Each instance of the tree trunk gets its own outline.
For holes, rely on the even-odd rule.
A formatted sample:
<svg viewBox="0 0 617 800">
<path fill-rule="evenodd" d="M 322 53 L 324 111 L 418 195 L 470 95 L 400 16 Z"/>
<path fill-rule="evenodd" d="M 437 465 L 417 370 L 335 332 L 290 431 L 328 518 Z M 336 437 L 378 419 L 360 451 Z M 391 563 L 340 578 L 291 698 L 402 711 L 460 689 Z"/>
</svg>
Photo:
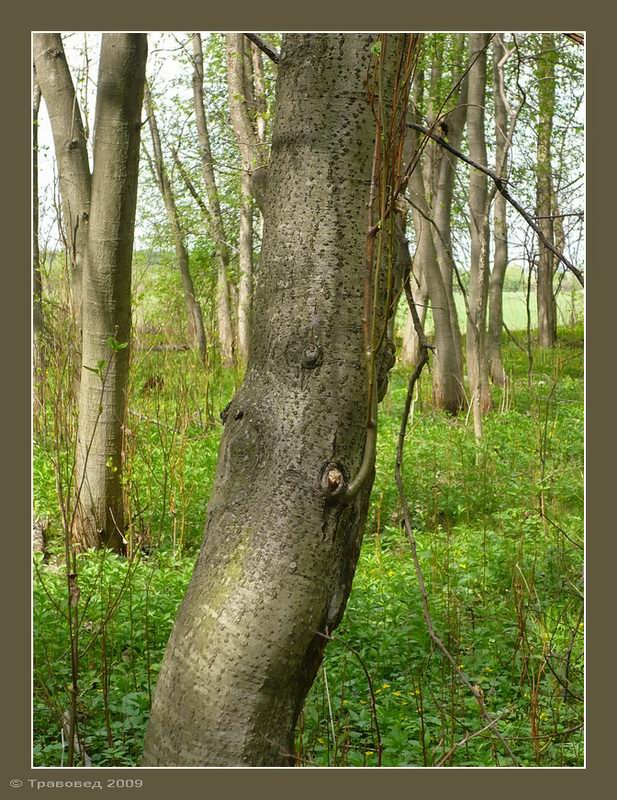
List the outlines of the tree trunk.
<svg viewBox="0 0 617 800">
<path fill-rule="evenodd" d="M 239 256 L 240 260 L 240 275 L 238 305 L 238 332 L 240 360 L 245 363 L 248 356 L 252 300 L 252 207 L 251 198 L 254 197 L 259 208 L 263 210 L 263 195 L 266 171 L 265 132 L 265 92 L 260 53 L 254 54 L 250 43 L 242 33 L 227 33 L 227 66 L 229 105 L 232 123 L 240 152 L 242 165 Z M 254 75 L 259 85 L 254 88 Z"/>
<path fill-rule="evenodd" d="M 38 179 L 38 119 L 41 95 L 40 87 L 34 78 L 33 82 L 32 109 L 32 207 L 32 260 L 33 276 L 32 280 L 33 298 L 33 383 L 34 395 L 33 400 L 34 418 L 35 420 L 42 403 L 42 394 L 44 386 L 44 375 L 45 363 L 43 335 L 44 331 L 44 324 L 42 300 L 42 282 L 39 243 L 39 202 Z"/>
<path fill-rule="evenodd" d="M 556 55 L 552 33 L 546 33 L 541 35 L 540 48 L 537 59 L 538 101 L 539 110 L 538 125 L 536 182 L 536 206 L 539 226 L 548 241 L 554 244 L 553 211 L 553 202 L 551 144 L 555 99 L 555 67 Z M 556 303 L 553 287 L 553 278 L 555 269 L 554 254 L 539 240 L 538 244 L 539 250 L 537 286 L 538 339 L 540 348 L 549 348 L 555 345 L 557 335 L 557 324 Z"/>
<path fill-rule="evenodd" d="M 210 234 L 214 241 L 218 257 L 217 280 L 217 297 L 216 302 L 219 339 L 223 364 L 227 367 L 234 366 L 234 340 L 231 313 L 230 291 L 228 279 L 230 260 L 217 186 L 214 173 L 212 156 L 203 95 L 203 56 L 201 38 L 199 32 L 192 35 L 194 69 L 192 82 L 194 106 L 200 147 L 202 170 L 208 203 L 208 215 L 207 220 Z"/>
<path fill-rule="evenodd" d="M 87 250 L 83 279 L 83 350 L 79 408 L 76 479 L 79 498 L 75 535 L 82 546 L 90 547 L 102 544 L 121 551 L 123 545 L 124 523 L 122 488 L 122 446 L 128 376 L 131 311 L 131 267 L 137 192 L 141 114 L 148 40 L 145 34 L 108 33 L 102 37 L 95 120 L 94 165 Z"/>
<path fill-rule="evenodd" d="M 32 140 L 32 193 L 33 197 L 32 220 L 33 283 L 33 327 L 35 342 L 39 339 L 43 329 L 42 292 L 42 281 L 40 265 L 39 238 L 39 204 L 38 181 L 38 119 L 41 95 L 39 84 L 34 79 L 33 88 L 32 123 L 33 127 Z"/>
<path fill-rule="evenodd" d="M 247 364 L 250 343 L 253 291 L 253 209 L 250 179 L 247 173 L 243 172 L 241 179 L 241 195 L 239 245 L 239 274 L 238 307 L 238 356 L 241 364 Z"/>
<path fill-rule="evenodd" d="M 400 361 L 401 365 L 412 368 L 416 366 L 421 356 L 421 345 L 413 321 L 411 313 L 407 308 L 402 334 L 402 340 L 400 356 Z M 418 285 L 412 276 L 411 281 L 412 295 L 416 304 L 419 318 L 423 328 L 426 320 L 428 298 L 428 294 L 425 283 L 422 276 Z"/>
<path fill-rule="evenodd" d="M 501 386 L 505 385 L 506 377 L 501 354 L 501 341 L 503 326 L 503 289 L 508 263 L 508 250 L 506 200 L 502 194 L 497 192 L 494 202 L 494 262 L 489 281 L 489 313 L 487 351 L 490 375 L 494 383 Z M 503 34 L 497 33 L 493 40 L 493 86 L 495 113 L 496 172 L 506 178 L 508 169 L 508 117 L 503 79 L 503 69 L 499 64 L 505 53 Z"/>
<path fill-rule="evenodd" d="M 320 632 L 333 631 L 342 617 L 357 560 L 373 474 L 374 452 L 367 445 L 368 373 L 363 329 L 364 281 L 367 271 L 367 210 L 376 127 L 365 84 L 373 54 L 374 34 L 285 34 L 280 61 L 270 175 L 265 203 L 263 266 L 257 283 L 253 338 L 245 381 L 228 408 L 202 550 L 163 659 L 145 743 L 145 766 L 238 765 L 289 765 L 296 720 L 319 666 L 325 642 Z M 387 105 L 405 36 L 388 35 L 382 84 Z M 386 324 L 385 280 L 380 281 L 376 316 L 381 326 Z M 355 495 L 350 488 L 362 462 L 367 478 Z"/>
<path fill-rule="evenodd" d="M 452 331 L 458 363 L 458 374 L 462 382 L 463 374 L 462 341 L 453 289 L 456 264 L 452 252 L 452 236 L 451 232 L 452 210 L 456 172 L 458 163 L 456 157 L 440 149 L 440 154 L 435 197 L 432 208 L 435 225 L 431 228 L 449 306 Z M 453 147 L 460 148 L 466 123 L 467 107 L 468 77 L 461 70 L 454 70 L 453 79 L 454 97 L 458 99 L 455 107 L 447 116 L 447 140 Z M 465 53 L 465 34 L 458 34 L 462 61 Z M 460 80 L 460 88 L 456 88 Z"/>
<path fill-rule="evenodd" d="M 201 306 L 195 296 L 194 287 L 189 265 L 189 257 L 180 223 L 178 212 L 168 174 L 165 166 L 160 137 L 149 87 L 146 83 L 145 92 L 145 97 L 154 155 L 153 169 L 155 178 L 165 205 L 167 215 L 172 231 L 177 260 L 183 288 L 188 321 L 189 337 L 200 356 L 201 361 L 205 364 L 207 359 L 207 345 Z"/>
<path fill-rule="evenodd" d="M 263 210 L 267 176 L 266 151 L 250 116 L 245 75 L 245 36 L 241 33 L 227 33 L 227 65 L 229 101 L 231 120 L 237 139 L 242 161 L 242 167 L 250 177 L 252 194 L 259 208 Z"/>
<path fill-rule="evenodd" d="M 426 186 L 425 176 L 420 162 L 411 174 L 409 189 L 413 204 L 412 215 L 416 239 L 416 250 L 414 261 L 419 262 L 430 300 L 433 319 L 435 349 L 432 375 L 434 407 L 454 414 L 458 413 L 465 404 L 460 360 L 453 332 L 454 324 L 451 317 L 451 305 L 441 272 L 430 223 L 431 213 L 427 198 L 431 198 Z M 412 160 L 417 149 L 416 134 L 410 130 L 407 140 L 409 152 L 408 161 Z M 420 89 L 416 85 L 416 92 Z"/>
<path fill-rule="evenodd" d="M 50 118 L 60 185 L 65 243 L 72 271 L 71 294 L 74 318 L 79 332 L 81 328 L 82 288 L 82 276 L 90 216 L 91 176 L 87 148 L 87 140 L 73 82 L 67 62 L 60 33 L 34 33 L 33 38 L 33 51 L 37 81 L 41 89 Z"/>
<path fill-rule="evenodd" d="M 471 168 L 469 182 L 470 236 L 471 240 L 469 291 L 468 296 L 469 307 L 466 344 L 468 376 L 473 403 L 474 431 L 477 439 L 482 437 L 482 416 L 490 407 L 490 400 L 486 343 L 487 334 L 486 327 L 489 269 L 488 264 L 488 191 L 486 174 Z M 469 72 L 467 124 L 470 157 L 479 164 L 487 164 L 487 156 L 484 127 L 484 117 L 486 82 L 486 48 L 489 34 L 470 34 L 470 62 L 474 62 Z"/>
</svg>

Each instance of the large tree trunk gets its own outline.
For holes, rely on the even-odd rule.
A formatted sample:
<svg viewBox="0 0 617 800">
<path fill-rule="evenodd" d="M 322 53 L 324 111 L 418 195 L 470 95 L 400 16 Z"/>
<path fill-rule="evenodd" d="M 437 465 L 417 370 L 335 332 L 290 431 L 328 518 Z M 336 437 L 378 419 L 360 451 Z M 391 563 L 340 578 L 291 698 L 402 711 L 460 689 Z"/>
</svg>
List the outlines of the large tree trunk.
<svg viewBox="0 0 617 800">
<path fill-rule="evenodd" d="M 81 329 L 82 297 L 82 277 L 90 214 L 91 176 L 88 157 L 86 136 L 72 78 L 67 62 L 60 33 L 36 33 L 33 37 L 33 51 L 37 82 L 41 89 L 50 118 L 57 164 L 62 205 L 63 227 L 67 252 L 72 271 L 71 300 L 77 328 Z"/>
<path fill-rule="evenodd" d="M 178 212 L 171 185 L 164 161 L 159 131 L 149 88 L 146 83 L 145 96 L 154 157 L 152 166 L 155 178 L 163 199 L 169 223 L 172 231 L 177 260 L 183 288 L 188 321 L 189 336 L 200 356 L 202 363 L 206 363 L 207 355 L 207 345 L 201 306 L 195 297 L 193 280 L 190 272 L 188 252 L 185 243 Z"/>
<path fill-rule="evenodd" d="M 506 199 L 501 193 L 497 192 L 494 202 L 494 262 L 489 281 L 489 313 L 487 351 L 490 375 L 494 383 L 501 386 L 505 385 L 506 377 L 501 354 L 501 339 L 503 327 L 503 289 L 508 262 L 508 249 Z M 493 90 L 495 111 L 496 173 L 506 177 L 508 169 L 508 118 L 502 68 L 500 62 L 505 53 L 503 34 L 497 32 L 493 40 Z"/>
<path fill-rule="evenodd" d="M 469 183 L 470 234 L 471 242 L 469 292 L 468 297 L 469 305 L 466 346 L 468 375 L 473 405 L 474 431 L 477 439 L 482 436 L 482 416 L 490 407 L 490 399 L 486 345 L 486 333 L 489 268 L 488 263 L 488 189 L 486 176 L 478 170 L 471 169 Z M 470 34 L 470 61 L 474 61 L 469 73 L 467 124 L 470 157 L 479 164 L 488 163 L 484 127 L 484 114 L 486 87 L 486 50 L 489 34 Z"/>
<path fill-rule="evenodd" d="M 79 501 L 75 535 L 83 547 L 107 545 L 122 550 L 124 527 L 122 484 L 122 445 L 128 373 L 131 312 L 131 268 L 137 191 L 142 98 L 144 89 L 147 42 L 146 34 L 109 33 L 102 36 L 95 121 L 94 160 L 88 241 L 83 280 L 83 349 L 80 393 L 76 475 Z"/>
<path fill-rule="evenodd" d="M 552 33 L 541 35 L 540 48 L 537 59 L 538 101 L 539 112 L 538 123 L 536 181 L 536 211 L 538 218 L 538 224 L 547 241 L 554 244 L 552 171 L 551 152 L 551 145 L 555 98 L 555 65 L 556 55 Z M 539 239 L 538 244 L 539 249 L 537 287 L 538 341 L 541 348 L 549 348 L 555 344 L 557 336 L 557 324 L 556 303 L 553 286 L 553 280 L 555 265 L 553 253 Z"/>
<path fill-rule="evenodd" d="M 145 745 L 144 765 L 281 765 L 290 763 L 296 719 L 319 666 L 325 641 L 319 633 L 334 629 L 342 617 L 357 560 L 373 474 L 374 451 L 367 447 L 368 374 L 362 321 L 367 253 L 367 211 L 376 126 L 364 83 L 373 57 L 373 34 L 286 34 L 283 40 L 270 171 L 265 206 L 263 264 L 256 290 L 254 335 L 244 384 L 228 408 L 201 554 L 165 653 L 155 694 Z M 388 36 L 382 84 L 390 94 L 404 36 Z M 381 280 L 376 315 L 380 327 L 386 324 L 386 290 Z M 370 469 L 357 495 L 350 489 L 362 463 Z"/>
<path fill-rule="evenodd" d="M 200 33 L 194 33 L 192 37 L 194 70 L 192 80 L 194 105 L 200 148 L 202 171 L 207 197 L 207 220 L 210 234 L 214 242 L 218 258 L 217 277 L 217 296 L 216 301 L 218 330 L 222 361 L 225 366 L 230 367 L 234 366 L 234 342 L 228 274 L 230 259 L 218 192 L 215 177 L 203 95 L 203 53 Z"/>
</svg>

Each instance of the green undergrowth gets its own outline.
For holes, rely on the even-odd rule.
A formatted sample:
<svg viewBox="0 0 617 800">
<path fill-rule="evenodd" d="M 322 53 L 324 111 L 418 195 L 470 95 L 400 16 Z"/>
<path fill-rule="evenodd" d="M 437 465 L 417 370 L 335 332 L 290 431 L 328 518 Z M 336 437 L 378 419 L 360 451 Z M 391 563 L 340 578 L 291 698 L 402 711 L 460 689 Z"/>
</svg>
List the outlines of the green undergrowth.
<svg viewBox="0 0 617 800">
<path fill-rule="evenodd" d="M 428 635 L 416 573 L 404 529 L 394 475 L 396 445 L 408 375 L 397 367 L 380 414 L 376 477 L 362 551 L 344 620 L 335 633 L 299 721 L 296 745 L 299 764 L 351 766 L 401 765 L 492 766 L 512 763 L 494 729 L 505 739 L 520 765 L 579 766 L 583 764 L 583 551 L 583 360 L 582 329 L 561 329 L 559 346 L 547 354 L 534 349 L 531 369 L 524 349 L 504 338 L 508 389 L 493 388 L 493 411 L 486 417 L 483 443 L 475 444 L 471 419 L 449 417 L 430 408 L 430 375 L 423 375 L 406 441 L 403 472 L 433 626 L 461 671 L 483 693 L 485 708 L 497 722 L 489 728 L 476 701 Z M 153 690 L 164 648 L 196 558 L 215 469 L 221 426 L 217 416 L 232 395 L 238 378 L 220 370 L 214 378 L 196 367 L 192 353 L 149 353 L 134 360 L 127 440 L 131 464 L 126 477 L 132 559 L 92 552 L 77 556 L 80 595 L 77 611 L 79 667 L 77 709 L 81 765 L 84 750 L 94 766 L 138 765 Z M 34 439 L 34 499 L 36 515 L 48 519 L 49 557 L 34 556 L 34 765 L 66 765 L 68 733 L 63 722 L 70 707 L 71 677 L 67 589 L 54 461 L 70 476 L 70 436 L 53 435 L 61 427 L 53 408 L 46 407 Z"/>
</svg>

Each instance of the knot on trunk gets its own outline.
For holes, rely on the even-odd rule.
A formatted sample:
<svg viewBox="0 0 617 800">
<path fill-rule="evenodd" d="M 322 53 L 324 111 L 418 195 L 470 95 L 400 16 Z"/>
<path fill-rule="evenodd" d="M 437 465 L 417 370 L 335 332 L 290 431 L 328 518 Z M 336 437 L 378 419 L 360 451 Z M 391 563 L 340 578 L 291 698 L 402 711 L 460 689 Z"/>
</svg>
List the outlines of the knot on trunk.
<svg viewBox="0 0 617 800">
<path fill-rule="evenodd" d="M 314 369 L 321 365 L 323 358 L 323 351 L 320 345 L 311 342 L 302 352 L 302 366 L 306 369 Z"/>
<path fill-rule="evenodd" d="M 322 471 L 320 484 L 323 492 L 327 500 L 331 502 L 337 501 L 345 496 L 347 489 L 348 481 L 345 475 L 342 465 L 336 462 L 327 462 Z"/>
</svg>

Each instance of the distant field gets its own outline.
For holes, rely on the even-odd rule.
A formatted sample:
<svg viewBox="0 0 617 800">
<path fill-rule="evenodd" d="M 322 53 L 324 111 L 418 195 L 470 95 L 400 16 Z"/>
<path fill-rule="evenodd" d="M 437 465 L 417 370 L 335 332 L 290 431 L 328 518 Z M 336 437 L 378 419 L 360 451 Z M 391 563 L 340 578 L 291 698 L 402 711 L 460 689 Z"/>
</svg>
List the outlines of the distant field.
<svg viewBox="0 0 617 800">
<path fill-rule="evenodd" d="M 525 330 L 527 325 L 526 296 L 526 291 L 513 291 L 504 293 L 504 322 L 510 330 Z M 558 326 L 572 326 L 583 319 L 583 292 L 578 290 L 573 292 L 569 291 L 558 295 Z M 455 297 L 461 331 L 465 331 L 466 322 L 463 296 L 457 293 Z M 531 320 L 531 328 L 537 327 L 536 292 L 532 291 L 530 300 Z M 429 310 L 427 315 L 426 326 L 427 331 L 432 331 L 432 324 L 431 311 Z"/>
</svg>

